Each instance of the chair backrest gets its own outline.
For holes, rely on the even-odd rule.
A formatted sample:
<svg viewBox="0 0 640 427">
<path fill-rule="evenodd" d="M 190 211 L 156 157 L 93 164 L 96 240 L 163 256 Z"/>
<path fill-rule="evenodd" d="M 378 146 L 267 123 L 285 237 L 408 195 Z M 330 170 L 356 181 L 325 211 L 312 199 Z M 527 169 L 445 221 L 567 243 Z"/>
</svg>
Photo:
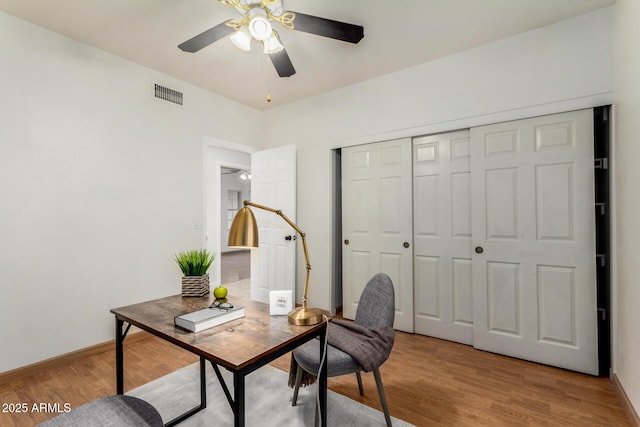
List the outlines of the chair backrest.
<svg viewBox="0 0 640 427">
<path fill-rule="evenodd" d="M 367 327 L 371 327 L 384 326 L 393 327 L 395 315 L 395 297 L 393 284 L 389 276 L 383 273 L 378 273 L 369 280 L 360 298 L 355 317 L 355 323 Z"/>
</svg>

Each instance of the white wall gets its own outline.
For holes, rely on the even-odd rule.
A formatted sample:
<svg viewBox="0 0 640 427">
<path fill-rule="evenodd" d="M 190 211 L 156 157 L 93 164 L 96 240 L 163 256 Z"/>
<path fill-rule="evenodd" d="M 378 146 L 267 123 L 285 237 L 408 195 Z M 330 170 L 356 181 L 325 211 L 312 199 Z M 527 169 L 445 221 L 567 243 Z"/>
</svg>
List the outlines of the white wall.
<svg viewBox="0 0 640 427">
<path fill-rule="evenodd" d="M 616 0 L 615 13 L 616 36 L 615 41 L 615 115 L 615 148 L 616 214 L 616 243 L 615 247 L 617 262 L 616 272 L 617 288 L 617 341 L 615 370 L 619 380 L 633 405 L 636 413 L 640 413 L 640 337 L 638 331 L 640 323 L 640 274 L 638 266 L 638 255 L 640 251 L 640 197 L 638 187 L 640 180 L 640 145 L 638 139 L 638 119 L 640 115 L 640 25 L 640 3 L 636 0 Z"/>
<path fill-rule="evenodd" d="M 611 103 L 613 87 L 612 51 L 613 35 L 613 10 L 608 8 L 522 34 L 455 55 L 268 111 L 264 116 L 268 125 L 267 147 L 295 143 L 298 149 L 298 223 L 307 233 L 313 268 L 309 293 L 309 304 L 325 308 L 331 308 L 332 259 L 331 255 L 332 181 L 331 149 L 348 145 L 451 130 L 477 125 Z M 302 283 L 303 257 L 298 255 L 298 284 Z"/>
<path fill-rule="evenodd" d="M 172 258 L 177 251 L 203 246 L 203 137 L 208 136 L 250 145 L 259 139 L 260 129 L 245 126 L 246 121 L 260 123 L 262 113 L 2 13 L 0 13 L 0 220 L 0 341 L 2 345 L 0 373 L 114 338 L 114 323 L 111 308 L 180 292 L 180 273 Z M 184 108 L 153 98 L 153 84 L 157 82 L 185 93 Z"/>
</svg>

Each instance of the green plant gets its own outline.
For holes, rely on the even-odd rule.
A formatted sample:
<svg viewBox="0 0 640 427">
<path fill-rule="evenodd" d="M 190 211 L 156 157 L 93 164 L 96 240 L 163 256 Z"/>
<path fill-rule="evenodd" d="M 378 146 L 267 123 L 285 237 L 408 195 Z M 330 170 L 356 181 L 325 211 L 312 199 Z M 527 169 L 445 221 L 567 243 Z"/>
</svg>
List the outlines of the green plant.
<svg viewBox="0 0 640 427">
<path fill-rule="evenodd" d="M 205 249 L 200 250 L 195 250 L 180 252 L 175 255 L 175 259 L 184 276 L 204 276 L 215 259 L 216 253 L 211 253 Z"/>
</svg>

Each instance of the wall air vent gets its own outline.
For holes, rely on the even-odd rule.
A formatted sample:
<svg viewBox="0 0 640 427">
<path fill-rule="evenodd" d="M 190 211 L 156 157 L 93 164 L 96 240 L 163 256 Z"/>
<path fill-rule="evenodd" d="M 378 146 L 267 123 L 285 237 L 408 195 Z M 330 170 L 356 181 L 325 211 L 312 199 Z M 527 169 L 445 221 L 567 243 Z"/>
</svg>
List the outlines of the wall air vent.
<svg viewBox="0 0 640 427">
<path fill-rule="evenodd" d="M 183 93 L 177 91 L 160 85 L 155 83 L 155 97 L 160 99 L 180 105 L 183 105 Z"/>
</svg>

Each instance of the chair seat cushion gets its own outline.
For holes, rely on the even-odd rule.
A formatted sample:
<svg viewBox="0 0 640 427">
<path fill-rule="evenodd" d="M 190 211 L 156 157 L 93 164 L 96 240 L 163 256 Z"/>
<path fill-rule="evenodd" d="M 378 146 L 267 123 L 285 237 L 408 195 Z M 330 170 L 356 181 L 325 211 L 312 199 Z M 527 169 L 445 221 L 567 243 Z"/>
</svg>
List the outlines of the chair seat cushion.
<svg viewBox="0 0 640 427">
<path fill-rule="evenodd" d="M 116 395 L 99 399 L 80 406 L 66 413 L 61 414 L 39 425 L 45 427 L 85 427 L 89 426 L 112 427 L 133 426 L 138 427 L 149 426 L 163 426 L 162 418 L 156 409 L 148 403 L 136 397 L 121 395 Z"/>
<path fill-rule="evenodd" d="M 354 373 L 362 370 L 362 367 L 348 354 L 330 345 L 327 345 L 327 359 L 328 367 L 327 376 L 330 377 Z M 293 351 L 293 355 L 300 366 L 306 371 L 315 375 L 318 373 L 319 367 L 320 341 L 315 339 L 299 347 Z"/>
</svg>

